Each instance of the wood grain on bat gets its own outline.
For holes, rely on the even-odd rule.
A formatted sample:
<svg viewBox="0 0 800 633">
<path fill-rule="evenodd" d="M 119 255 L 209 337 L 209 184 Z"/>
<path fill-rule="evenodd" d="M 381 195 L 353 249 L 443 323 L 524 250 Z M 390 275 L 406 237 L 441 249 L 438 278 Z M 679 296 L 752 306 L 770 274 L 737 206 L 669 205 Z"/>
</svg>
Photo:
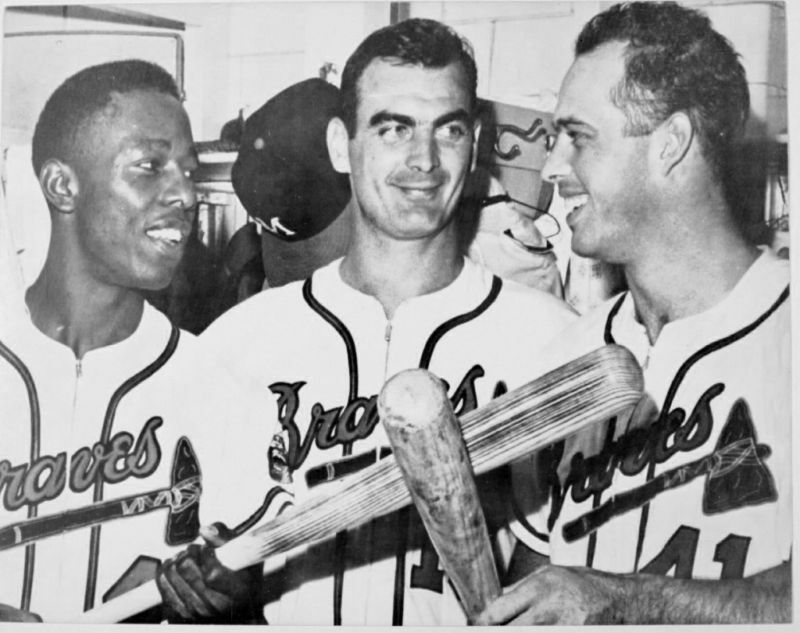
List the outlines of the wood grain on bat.
<svg viewBox="0 0 800 633">
<path fill-rule="evenodd" d="M 461 433 L 459 424 L 441 380 L 424 369 L 414 369 L 401 372 L 388 381 L 382 390 L 378 403 L 379 416 L 390 440 L 396 461 L 401 469 L 415 505 L 447 575 L 455 588 L 468 619 L 472 622 L 500 592 L 500 585 L 487 529 L 469 457 Z"/>
<path fill-rule="evenodd" d="M 559 367 L 465 415 L 460 418 L 462 433 L 475 473 L 480 474 L 506 464 L 560 440 L 588 425 L 604 421 L 634 405 L 641 396 L 643 383 L 641 371 L 635 359 L 627 349 L 614 345 L 607 345 Z M 241 569 L 273 555 L 329 538 L 341 530 L 354 527 L 407 505 L 412 500 L 393 455 L 339 482 L 322 487 L 303 502 L 275 519 L 253 529 L 219 548 L 216 553 L 221 562 L 232 569 Z M 78 621 L 116 622 L 161 602 L 155 583 L 148 583 L 82 615 Z"/>
</svg>

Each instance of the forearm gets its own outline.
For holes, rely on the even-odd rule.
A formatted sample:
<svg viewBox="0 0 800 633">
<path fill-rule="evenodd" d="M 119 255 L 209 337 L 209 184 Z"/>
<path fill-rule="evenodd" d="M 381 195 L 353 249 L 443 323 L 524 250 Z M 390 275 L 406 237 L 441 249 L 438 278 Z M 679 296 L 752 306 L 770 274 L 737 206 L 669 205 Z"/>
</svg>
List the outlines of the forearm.
<svg viewBox="0 0 800 633">
<path fill-rule="evenodd" d="M 633 624 L 648 624 L 763 623 L 785 623 L 791 620 L 791 565 L 789 561 L 748 578 L 732 580 L 687 580 L 646 574 L 626 575 L 625 590 L 622 598 L 618 603 L 621 621 Z"/>
</svg>

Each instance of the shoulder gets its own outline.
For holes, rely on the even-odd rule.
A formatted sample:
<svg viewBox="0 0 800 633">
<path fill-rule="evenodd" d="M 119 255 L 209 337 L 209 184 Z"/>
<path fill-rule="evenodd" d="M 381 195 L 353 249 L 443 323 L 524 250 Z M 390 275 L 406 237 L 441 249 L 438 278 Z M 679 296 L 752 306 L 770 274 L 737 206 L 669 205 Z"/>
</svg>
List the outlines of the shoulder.
<svg viewBox="0 0 800 633">
<path fill-rule="evenodd" d="M 621 301 L 625 300 L 627 293 L 621 293 L 604 302 L 582 315 L 576 315 L 569 323 L 553 340 L 547 349 L 547 354 L 555 365 L 560 365 L 597 349 L 606 344 L 605 332 L 613 313 L 617 311 Z"/>
<path fill-rule="evenodd" d="M 303 309 L 302 288 L 305 282 L 299 281 L 284 286 L 264 290 L 233 307 L 218 317 L 200 336 L 202 346 L 225 346 L 250 339 L 257 333 L 263 332 L 265 328 L 278 326 L 282 322 L 289 322 L 297 311 Z"/>
<path fill-rule="evenodd" d="M 533 307 L 556 314 L 567 315 L 570 320 L 577 318 L 577 314 L 563 299 L 543 290 L 525 285 L 519 282 L 501 277 L 502 287 L 502 293 L 505 300 Z"/>
<path fill-rule="evenodd" d="M 493 309 L 501 320 L 509 322 L 509 326 L 530 331 L 539 338 L 549 337 L 562 330 L 578 318 L 574 310 L 563 300 L 542 290 L 530 287 L 512 280 L 498 278 L 502 285 Z"/>
<path fill-rule="evenodd" d="M 603 302 L 579 316 L 565 333 L 581 338 L 587 338 L 599 346 L 605 342 L 605 332 L 617 315 L 633 306 L 630 294 L 626 291 L 612 297 Z"/>
<path fill-rule="evenodd" d="M 187 409 L 197 411 L 199 405 L 203 417 L 207 417 L 213 411 L 227 419 L 244 416 L 243 411 L 247 410 L 250 417 L 252 407 L 263 405 L 263 394 L 247 381 L 242 381 L 235 370 L 235 363 L 230 364 L 216 355 L 208 346 L 204 345 L 201 338 L 185 330 L 178 330 L 178 339 L 172 361 L 173 388 L 181 395 Z"/>
</svg>

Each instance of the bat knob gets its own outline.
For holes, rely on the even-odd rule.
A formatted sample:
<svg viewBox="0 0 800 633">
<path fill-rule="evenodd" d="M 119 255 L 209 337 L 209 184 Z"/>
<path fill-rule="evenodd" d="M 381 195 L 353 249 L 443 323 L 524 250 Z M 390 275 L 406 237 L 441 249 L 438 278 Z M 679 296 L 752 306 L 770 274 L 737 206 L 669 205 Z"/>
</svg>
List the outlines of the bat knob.
<svg viewBox="0 0 800 633">
<path fill-rule="evenodd" d="M 397 373 L 386 382 L 379 396 L 378 409 L 380 418 L 386 426 L 390 426 L 410 432 L 428 427 L 448 411 L 450 404 L 443 381 L 432 373 L 424 369 L 409 369 Z"/>
</svg>

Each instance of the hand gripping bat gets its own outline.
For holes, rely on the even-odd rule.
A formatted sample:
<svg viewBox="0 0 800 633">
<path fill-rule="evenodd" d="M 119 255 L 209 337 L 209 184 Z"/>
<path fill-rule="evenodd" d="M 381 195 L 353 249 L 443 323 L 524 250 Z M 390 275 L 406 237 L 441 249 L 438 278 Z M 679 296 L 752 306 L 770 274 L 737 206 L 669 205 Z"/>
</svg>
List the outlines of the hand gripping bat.
<svg viewBox="0 0 800 633">
<path fill-rule="evenodd" d="M 458 421 L 441 380 L 423 368 L 400 372 L 385 384 L 378 401 L 378 410 L 398 464 L 433 545 L 450 580 L 455 588 L 468 619 L 471 623 L 500 592 L 500 585 L 484 516 L 481 507 L 470 461 Z"/>
<path fill-rule="evenodd" d="M 588 425 L 604 421 L 634 405 L 640 399 L 643 386 L 641 370 L 629 351 L 617 345 L 609 345 L 569 362 L 461 417 L 462 433 L 475 473 L 480 474 L 516 460 L 562 439 Z M 218 548 L 216 557 L 228 568 L 235 570 L 249 566 L 270 556 L 329 538 L 342 530 L 354 527 L 407 505 L 412 500 L 395 457 L 391 455 L 341 481 L 340 485 L 330 484 L 313 493 L 302 503 Z M 154 582 L 136 588 L 76 618 L 80 622 L 117 622 L 158 604 L 160 596 Z"/>
</svg>

